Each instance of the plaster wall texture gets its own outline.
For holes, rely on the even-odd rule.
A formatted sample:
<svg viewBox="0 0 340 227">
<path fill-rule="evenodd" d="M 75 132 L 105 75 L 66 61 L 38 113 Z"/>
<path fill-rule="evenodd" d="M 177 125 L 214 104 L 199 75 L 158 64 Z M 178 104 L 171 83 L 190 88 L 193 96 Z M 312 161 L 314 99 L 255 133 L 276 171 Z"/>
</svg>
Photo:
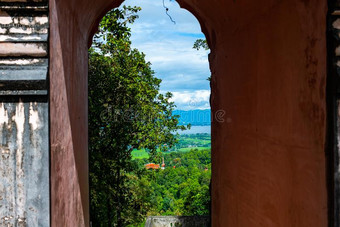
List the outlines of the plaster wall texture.
<svg viewBox="0 0 340 227">
<path fill-rule="evenodd" d="M 212 75 L 212 94 L 211 98 L 213 114 L 221 110 L 226 111 L 224 122 L 213 122 L 212 127 L 213 170 L 212 183 L 212 227 L 265 227 L 269 226 L 312 227 L 327 226 L 327 190 L 325 146 L 326 112 L 325 104 L 326 72 L 326 23 L 327 1 L 323 0 L 264 0 L 256 1 L 234 0 L 179 0 L 180 5 L 194 14 L 200 22 L 211 48 L 210 60 Z M 50 10 L 51 36 L 50 40 L 51 144 L 51 192 L 52 226 L 89 226 L 88 201 L 87 132 L 87 49 L 100 18 L 110 9 L 119 5 L 122 1 L 94 0 L 50 0 Z"/>
<path fill-rule="evenodd" d="M 47 1 L 34 2 L 25 0 L 20 2 L 8 0 L 0 0 L 0 139 L 0 226 L 50 226 L 49 161 L 49 110 L 47 94 L 48 66 L 48 28 Z"/>
<path fill-rule="evenodd" d="M 49 182 L 48 123 L 48 105 L 46 102 L 27 100 L 17 100 L 19 101 L 8 103 L 0 103 L 0 134 L 1 138 L 0 147 L 0 172 L 1 176 L 0 181 L 0 226 L 25 226 L 29 227 L 38 226 L 48 227 L 50 222 L 49 195 Z"/>
</svg>

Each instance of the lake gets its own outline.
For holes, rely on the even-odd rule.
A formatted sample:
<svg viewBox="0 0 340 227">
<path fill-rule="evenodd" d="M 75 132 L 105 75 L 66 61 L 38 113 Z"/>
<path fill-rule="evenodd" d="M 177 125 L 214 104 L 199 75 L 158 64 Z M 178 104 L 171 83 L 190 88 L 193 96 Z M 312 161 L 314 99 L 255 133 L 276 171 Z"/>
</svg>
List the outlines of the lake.
<svg viewBox="0 0 340 227">
<path fill-rule="evenodd" d="M 209 133 L 210 135 L 211 131 L 211 127 L 210 125 L 208 126 L 191 126 L 191 128 L 192 129 L 183 131 L 179 130 L 178 133 L 181 134 L 189 134 L 204 133 Z"/>
</svg>

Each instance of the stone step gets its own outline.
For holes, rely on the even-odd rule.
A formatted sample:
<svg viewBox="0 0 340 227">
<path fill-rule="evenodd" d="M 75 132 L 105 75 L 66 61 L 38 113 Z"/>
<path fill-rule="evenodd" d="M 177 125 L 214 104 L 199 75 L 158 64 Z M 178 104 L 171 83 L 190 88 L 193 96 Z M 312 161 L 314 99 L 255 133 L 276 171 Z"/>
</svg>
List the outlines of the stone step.
<svg viewBox="0 0 340 227">
<path fill-rule="evenodd" d="M 15 43 L 3 42 L 5 43 L 0 43 L 0 57 L 45 57 L 47 56 L 47 52 L 48 46 L 47 48 L 47 43 Z"/>
</svg>

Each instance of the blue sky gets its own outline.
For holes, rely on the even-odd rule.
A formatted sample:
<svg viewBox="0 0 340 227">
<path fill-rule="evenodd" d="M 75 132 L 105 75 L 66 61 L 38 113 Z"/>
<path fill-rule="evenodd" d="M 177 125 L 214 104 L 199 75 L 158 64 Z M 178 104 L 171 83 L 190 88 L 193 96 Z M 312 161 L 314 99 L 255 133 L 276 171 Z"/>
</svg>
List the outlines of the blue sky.
<svg viewBox="0 0 340 227">
<path fill-rule="evenodd" d="M 173 100 L 177 106 L 177 109 L 187 110 L 192 109 L 206 109 L 210 108 L 209 103 L 210 88 L 207 79 L 210 74 L 208 60 L 208 51 L 200 50 L 198 51 L 192 48 L 193 44 L 196 39 L 204 37 L 197 19 L 189 12 L 180 8 L 177 2 L 173 1 L 165 0 L 165 5 L 169 8 L 168 12 L 176 23 L 172 23 L 168 16 L 166 15 L 162 0 L 127 0 L 122 4 L 139 6 L 143 9 L 139 13 L 139 17 L 134 24 L 130 25 L 132 32 L 132 46 L 138 49 L 146 54 L 146 60 L 152 62 L 152 68 L 155 72 L 157 77 L 162 79 L 161 92 L 171 91 L 174 95 Z"/>
</svg>

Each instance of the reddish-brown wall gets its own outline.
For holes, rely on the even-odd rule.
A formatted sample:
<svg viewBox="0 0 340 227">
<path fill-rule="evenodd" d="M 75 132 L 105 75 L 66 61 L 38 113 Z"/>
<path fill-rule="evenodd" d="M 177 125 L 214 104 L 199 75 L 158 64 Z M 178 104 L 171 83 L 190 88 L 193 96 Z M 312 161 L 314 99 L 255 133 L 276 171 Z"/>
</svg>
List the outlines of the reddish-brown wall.
<svg viewBox="0 0 340 227">
<path fill-rule="evenodd" d="M 226 123 L 213 123 L 213 226 L 234 226 L 260 226 L 302 227 L 314 226 L 327 227 L 327 206 L 325 146 L 325 126 L 326 121 L 325 98 L 326 64 L 326 1 L 259 1 L 252 3 L 236 0 L 235 5 L 230 1 L 224 8 L 225 20 L 222 31 L 216 28 L 216 47 L 213 58 L 213 110 L 222 109 L 226 111 Z"/>
<path fill-rule="evenodd" d="M 87 68 L 88 64 L 87 55 L 87 38 L 77 15 L 81 15 L 82 11 L 78 11 L 75 5 L 76 1 L 72 1 L 50 0 L 50 7 L 50 95 L 51 165 L 51 218 L 52 226 L 57 227 L 68 227 L 89 226 L 88 182 L 87 127 Z M 82 3 L 77 2 L 78 5 Z"/>
<path fill-rule="evenodd" d="M 327 207 L 325 141 L 326 113 L 325 107 L 326 55 L 326 0 L 264 0 L 256 1 L 234 0 L 179 0 L 180 4 L 189 10 L 200 20 L 203 30 L 207 36 L 212 50 L 210 58 L 212 74 L 212 111 L 225 110 L 224 123 L 213 121 L 213 148 L 212 219 L 214 227 L 263 227 L 267 226 L 298 227 L 327 227 Z M 105 0 L 50 0 L 51 22 L 51 38 L 50 43 L 51 65 L 50 69 L 51 83 L 51 176 L 52 226 L 88 226 L 87 107 L 87 48 L 100 17 L 113 7 L 117 6 L 122 0 L 111 1 Z"/>
</svg>

